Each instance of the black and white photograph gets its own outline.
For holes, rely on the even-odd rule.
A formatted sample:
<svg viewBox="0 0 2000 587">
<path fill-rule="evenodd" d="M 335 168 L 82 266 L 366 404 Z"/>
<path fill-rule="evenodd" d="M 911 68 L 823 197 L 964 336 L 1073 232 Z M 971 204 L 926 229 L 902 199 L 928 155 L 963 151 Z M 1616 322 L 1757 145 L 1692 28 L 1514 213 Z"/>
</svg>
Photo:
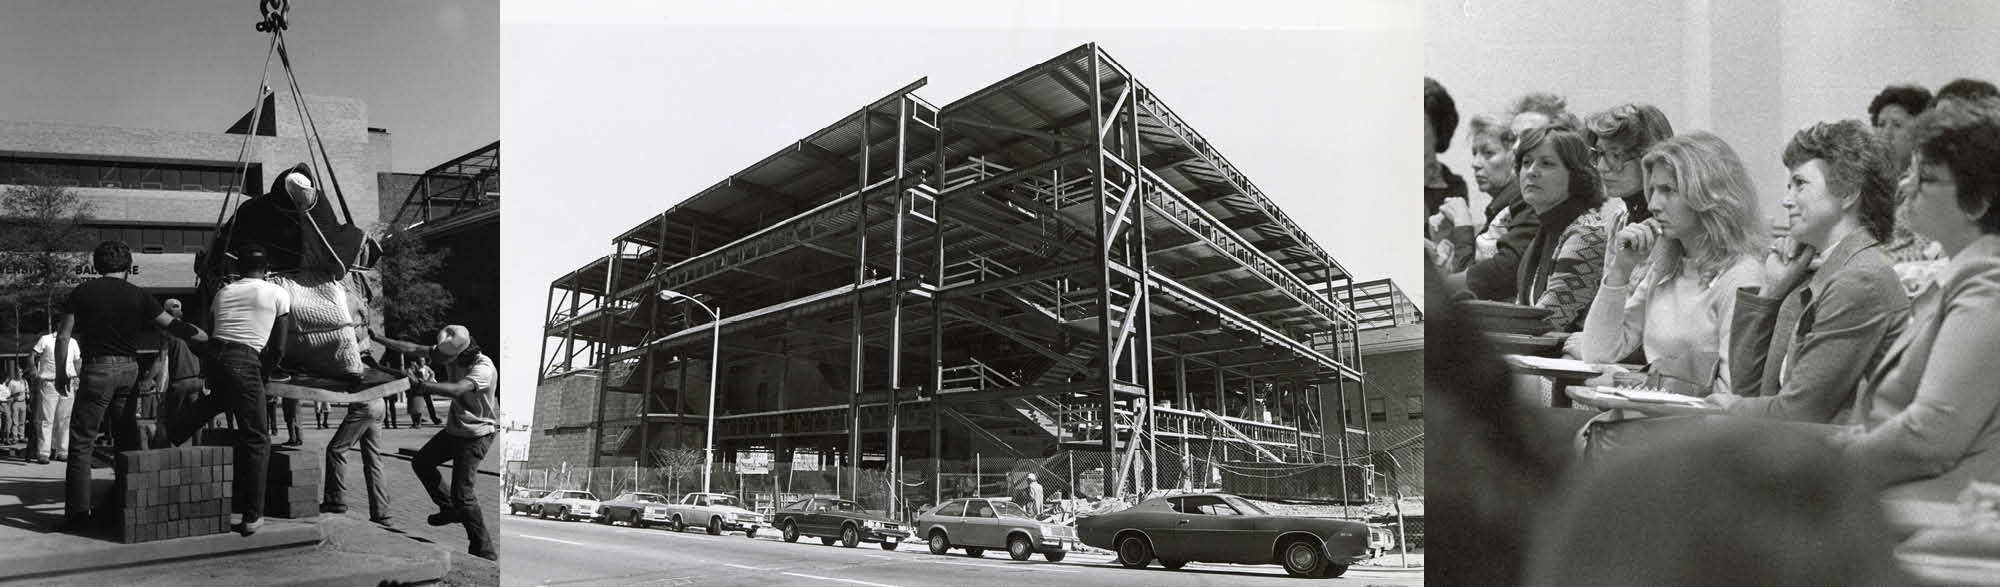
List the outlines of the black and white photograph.
<svg viewBox="0 0 2000 587">
<path fill-rule="evenodd" d="M 1415 224 L 1422 7 L 1406 3 L 1220 5 L 1016 2 L 974 5 L 760 3 L 755 9 L 615 3 L 508 4 L 502 23 L 502 120 L 514 152 L 515 199 L 505 239 L 503 376 L 516 391 L 503 399 L 505 512 L 495 535 L 517 554 L 505 559 L 502 585 L 1124 585 L 1289 584 L 1302 576 L 1342 585 L 1419 585 L 1425 583 L 1422 253 Z"/>
<path fill-rule="evenodd" d="M 0 585 L 498 585 L 499 447 L 498 419 L 499 261 L 499 5 L 481 1 L 303 0 L 132 2 L 8 1 L 0 16 L 0 163 L 0 457 Z"/>
<path fill-rule="evenodd" d="M 1431 580 L 1452 585 L 1992 585 L 2000 581 L 2000 389 L 1987 369 L 2000 351 L 2000 40 L 2000 6 L 1970 1 L 1788 0 L 1744 3 L 1432 0 L 1425 13 L 1427 339 L 1426 384 L 1437 414 L 1429 427 L 1440 448 L 1428 475 L 1437 493 Z"/>
</svg>

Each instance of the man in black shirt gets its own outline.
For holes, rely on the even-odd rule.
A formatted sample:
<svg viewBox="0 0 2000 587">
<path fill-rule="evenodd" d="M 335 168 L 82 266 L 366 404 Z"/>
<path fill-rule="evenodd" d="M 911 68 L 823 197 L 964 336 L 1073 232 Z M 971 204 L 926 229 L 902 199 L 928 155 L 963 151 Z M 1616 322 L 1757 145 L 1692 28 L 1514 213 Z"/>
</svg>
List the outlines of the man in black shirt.
<svg viewBox="0 0 2000 587">
<path fill-rule="evenodd" d="M 120 450 L 138 446 L 139 432 L 135 413 L 131 408 L 138 372 L 135 341 L 141 329 L 158 327 L 182 338 L 199 342 L 207 340 L 205 332 L 166 313 L 151 295 L 116 274 L 129 274 L 132 257 L 128 246 L 120 241 L 102 241 L 93 252 L 93 268 L 101 277 L 80 284 L 68 295 L 57 335 L 56 353 L 58 365 L 68 360 L 69 341 L 74 335 L 84 355 L 71 422 L 66 475 L 66 526 L 71 530 L 87 528 L 93 520 L 90 457 L 109 409 L 112 428 Z M 68 386 L 67 373 L 58 372 L 58 387 Z"/>
</svg>

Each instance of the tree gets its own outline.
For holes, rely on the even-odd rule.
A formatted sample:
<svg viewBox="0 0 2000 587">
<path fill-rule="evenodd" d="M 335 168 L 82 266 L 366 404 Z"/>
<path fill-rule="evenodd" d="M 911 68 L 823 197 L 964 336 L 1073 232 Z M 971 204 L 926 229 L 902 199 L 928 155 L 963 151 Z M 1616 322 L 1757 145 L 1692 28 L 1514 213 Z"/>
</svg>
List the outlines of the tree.
<svg viewBox="0 0 2000 587">
<path fill-rule="evenodd" d="M 689 474 L 699 472 L 706 464 L 702 451 L 694 448 L 660 448 L 655 453 L 663 483 L 669 486 L 669 493 L 675 496 L 682 494 L 677 484 L 680 478 Z"/>
<path fill-rule="evenodd" d="M 74 190 L 63 186 L 38 170 L 31 170 L 29 184 L 9 187 L 0 196 L 0 270 L 13 279 L 0 281 L 0 302 L 10 307 L 0 319 L 10 321 L 15 342 L 21 340 L 22 327 L 32 323 L 38 328 L 53 328 L 56 296 L 79 280 L 82 252 L 92 248 L 94 232 L 85 226 L 92 218 L 92 206 Z"/>
<path fill-rule="evenodd" d="M 450 252 L 449 248 L 431 249 L 420 239 L 405 233 L 391 235 L 383 241 L 382 257 L 376 268 L 381 278 L 384 295 L 384 328 L 390 331 L 389 336 L 405 340 L 421 340 L 438 331 L 444 325 L 444 315 L 454 302 L 452 294 L 441 285 L 432 280 L 432 276 L 443 267 Z"/>
</svg>

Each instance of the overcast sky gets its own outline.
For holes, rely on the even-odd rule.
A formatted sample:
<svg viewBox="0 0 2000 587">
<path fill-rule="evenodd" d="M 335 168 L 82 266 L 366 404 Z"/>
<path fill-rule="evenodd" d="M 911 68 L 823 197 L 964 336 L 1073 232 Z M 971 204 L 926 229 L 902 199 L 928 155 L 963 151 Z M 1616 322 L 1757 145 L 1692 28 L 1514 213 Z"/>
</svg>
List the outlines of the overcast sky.
<svg viewBox="0 0 2000 587">
<path fill-rule="evenodd" d="M 871 11 L 881 4 L 839 4 L 841 11 L 804 5 L 746 14 L 691 14 L 636 4 L 594 9 L 564 2 L 559 13 L 523 2 L 508 2 L 502 21 L 502 120 L 509 153 L 503 251 L 503 361 L 507 419 L 530 421 L 548 282 L 611 250 L 611 237 L 915 79 L 930 78 L 918 95 L 940 106 L 1089 41 L 1098 43 L 1204 136 L 1359 279 L 1393 278 L 1417 300 L 1422 300 L 1418 183 L 1421 44 L 1418 3 L 1354 2 L 1331 8 L 1311 4 L 1259 6 L 1260 12 L 1216 12 L 1218 4 L 1143 3 L 1062 5 L 1038 2 L 981 4 L 979 14 L 938 14 L 928 3 L 898 4 L 903 10 Z"/>
<path fill-rule="evenodd" d="M 255 0 L 178 0 L 170 2 L 136 2 L 120 0 L 0 0 L 0 101 L 0 120 L 74 123 L 168 130 L 221 132 L 252 108 L 270 37 L 253 29 L 261 17 Z M 394 142 L 392 171 L 418 172 L 494 141 L 499 135 L 498 1 L 494 0 L 294 0 L 286 37 L 301 87 L 306 94 L 361 98 L 368 105 L 370 126 L 389 129 Z M 274 87 L 282 83 L 282 70 L 273 59 L 270 76 Z"/>
</svg>

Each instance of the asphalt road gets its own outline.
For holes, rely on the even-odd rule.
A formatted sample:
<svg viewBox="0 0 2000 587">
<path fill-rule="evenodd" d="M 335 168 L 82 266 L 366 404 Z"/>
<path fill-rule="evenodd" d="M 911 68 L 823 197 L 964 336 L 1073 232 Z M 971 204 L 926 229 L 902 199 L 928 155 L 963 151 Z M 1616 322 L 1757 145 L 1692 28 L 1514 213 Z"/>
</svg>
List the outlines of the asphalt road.
<svg viewBox="0 0 2000 587">
<path fill-rule="evenodd" d="M 971 558 L 956 550 L 945 556 L 933 555 L 920 543 L 905 543 L 892 552 L 867 543 L 853 549 L 821 545 L 817 539 L 803 538 L 798 543 L 784 543 L 772 532 L 751 540 L 736 532 L 713 537 L 694 529 L 681 534 L 665 528 L 634 528 L 506 515 L 499 523 L 507 554 L 502 563 L 501 585 L 523 587 L 589 585 L 853 585 L 906 587 L 928 585 L 1021 587 L 1025 585 L 1299 585 L 1302 580 L 1291 578 L 1278 565 L 1254 566 L 1191 564 L 1176 572 L 1153 566 L 1143 570 L 1124 569 L 1103 555 L 1073 553 L 1061 563 L 1048 563 L 1039 555 L 1022 563 L 990 550 L 983 558 Z M 1312 585 L 1422 585 L 1422 571 L 1355 567 L 1340 578 L 1313 580 Z"/>
</svg>

